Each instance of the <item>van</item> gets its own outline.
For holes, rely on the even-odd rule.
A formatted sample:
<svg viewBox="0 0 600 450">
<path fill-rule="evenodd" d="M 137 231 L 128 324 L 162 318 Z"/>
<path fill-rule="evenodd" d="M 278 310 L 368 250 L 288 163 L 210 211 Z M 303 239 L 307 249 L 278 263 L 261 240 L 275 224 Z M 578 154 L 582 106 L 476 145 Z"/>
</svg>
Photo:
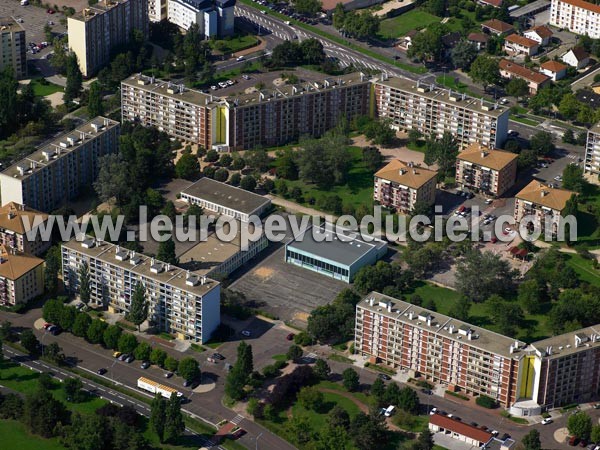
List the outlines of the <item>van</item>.
<svg viewBox="0 0 600 450">
<path fill-rule="evenodd" d="M 390 405 L 385 411 L 384 413 L 385 417 L 389 417 L 394 413 L 395 407 L 394 405 Z"/>
<path fill-rule="evenodd" d="M 21 0 L 21 3 L 20 1 L 21 6 L 25 6 L 29 5 L 29 1 L 27 0 Z"/>
</svg>

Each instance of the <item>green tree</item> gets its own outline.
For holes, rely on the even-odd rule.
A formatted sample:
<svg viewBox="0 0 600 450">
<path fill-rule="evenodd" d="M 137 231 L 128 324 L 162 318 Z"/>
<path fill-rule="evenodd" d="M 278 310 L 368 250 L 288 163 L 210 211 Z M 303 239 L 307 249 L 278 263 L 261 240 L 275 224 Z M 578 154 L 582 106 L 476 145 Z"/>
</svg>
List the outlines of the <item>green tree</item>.
<svg viewBox="0 0 600 450">
<path fill-rule="evenodd" d="M 433 135 L 428 139 L 426 141 L 424 163 L 428 165 L 435 163 L 437 163 L 438 167 L 439 176 L 449 176 L 453 173 L 456 163 L 456 158 L 458 154 L 458 143 L 454 136 L 446 130 L 443 134 L 441 139 L 438 139 Z"/>
<path fill-rule="evenodd" d="M 313 17 L 317 13 L 322 9 L 322 5 L 321 1 L 317 0 L 293 0 L 294 9 L 299 13 L 308 15 Z"/>
<path fill-rule="evenodd" d="M 153 349 L 152 348 L 149 344 L 145 342 L 140 342 L 134 351 L 134 356 L 137 360 L 144 361 L 148 361 L 150 358 L 151 353 Z"/>
<path fill-rule="evenodd" d="M 530 145 L 531 149 L 535 151 L 538 156 L 543 156 L 547 155 L 551 153 L 555 150 L 554 139 L 553 135 L 551 133 L 544 131 L 539 131 L 530 138 Z"/>
<path fill-rule="evenodd" d="M 518 304 L 512 302 L 506 301 L 497 295 L 492 295 L 486 302 L 487 310 L 490 318 L 502 334 L 510 336 L 514 336 L 523 322 L 524 318 L 523 312 L 521 308 Z"/>
<path fill-rule="evenodd" d="M 72 328 L 72 332 L 75 336 L 82 337 L 86 337 L 88 328 L 91 326 L 92 320 L 90 316 L 85 313 L 78 313 L 73 324 Z"/>
<path fill-rule="evenodd" d="M 47 252 L 45 257 L 44 280 L 45 289 L 50 293 L 56 292 L 58 284 L 58 274 L 61 269 L 61 252 L 59 246 L 52 246 Z"/>
<path fill-rule="evenodd" d="M 177 371 L 178 365 L 179 364 L 178 360 L 170 356 L 167 356 L 166 360 L 165 358 L 164 366 L 166 370 L 173 372 Z"/>
<path fill-rule="evenodd" d="M 123 205 L 128 197 L 130 192 L 131 188 L 127 164 L 124 158 L 121 154 L 109 154 L 99 159 L 99 173 L 93 186 L 101 201 L 106 202 L 115 198 L 117 205 Z"/>
<path fill-rule="evenodd" d="M 587 184 L 583 174 L 583 169 L 576 164 L 569 164 L 564 168 L 562 176 L 563 178 L 562 183 L 564 188 L 575 191 L 581 193 L 586 185 Z"/>
<path fill-rule="evenodd" d="M 385 392 L 385 384 L 382 379 L 378 377 L 375 380 L 371 386 L 370 390 L 370 394 L 377 400 L 378 404 L 380 407 L 383 400 Z"/>
<path fill-rule="evenodd" d="M 340 405 L 335 405 L 329 412 L 327 416 L 327 424 L 329 428 L 335 428 L 340 427 L 345 430 L 349 429 L 350 423 L 350 418 L 346 410 L 339 406 Z"/>
<path fill-rule="evenodd" d="M 524 79 L 520 78 L 513 78 L 506 84 L 506 91 L 508 95 L 518 98 L 526 96 L 529 92 L 529 88 L 528 84 Z"/>
<path fill-rule="evenodd" d="M 456 288 L 459 293 L 474 302 L 482 302 L 488 298 L 493 294 L 498 294 L 502 295 L 512 293 L 514 289 L 514 282 L 516 275 L 507 261 L 491 252 L 472 251 L 466 255 L 464 259 L 458 264 L 456 274 Z"/>
<path fill-rule="evenodd" d="M 200 164 L 197 157 L 191 154 L 183 154 L 179 159 L 175 165 L 175 172 L 177 177 L 192 181 L 197 180 L 199 177 L 201 172 L 200 169 Z"/>
<path fill-rule="evenodd" d="M 140 325 L 147 319 L 149 304 L 146 297 L 146 289 L 141 283 L 137 283 L 132 294 L 130 309 L 126 316 L 127 320 L 136 325 L 139 332 L 140 328 Z"/>
<path fill-rule="evenodd" d="M 191 357 L 187 357 L 182 359 L 179 363 L 178 368 L 178 373 L 184 380 L 188 381 L 197 380 L 200 376 L 200 372 L 199 365 L 197 360 Z"/>
<path fill-rule="evenodd" d="M 104 346 L 109 349 L 117 349 L 118 347 L 119 338 L 121 337 L 122 332 L 121 328 L 116 325 L 109 325 L 106 329 L 103 334 L 103 338 Z"/>
<path fill-rule="evenodd" d="M 27 395 L 24 404 L 22 421 L 30 432 L 46 438 L 53 437 L 58 429 L 57 424 L 66 424 L 69 416 L 65 405 L 61 402 L 55 399 L 53 395 L 46 389 L 39 389 L 35 392 Z"/>
<path fill-rule="evenodd" d="M 355 416 L 351 423 L 350 428 L 352 431 L 352 438 L 355 446 L 360 450 L 369 450 L 373 448 L 373 443 L 377 443 L 378 446 L 385 446 L 388 441 L 387 428 L 384 420 L 380 417 L 369 416 L 363 413 L 360 413 Z"/>
<path fill-rule="evenodd" d="M 541 312 L 541 308 L 545 298 L 545 289 L 540 284 L 537 279 L 533 278 L 524 281 L 519 285 L 518 292 L 518 300 L 522 307 L 530 314 L 537 314 Z"/>
<path fill-rule="evenodd" d="M 373 120 L 367 127 L 365 131 L 365 137 L 370 140 L 372 144 L 379 145 L 387 146 L 392 144 L 396 136 L 396 134 L 392 127 L 392 123 L 390 119 L 380 119 L 378 120 Z"/>
<path fill-rule="evenodd" d="M 447 28 L 443 25 L 439 24 L 432 24 L 423 31 L 416 34 L 412 39 L 412 43 L 408 50 L 408 57 L 415 58 L 423 62 L 430 61 L 441 62 L 443 58 L 444 48 L 442 37 L 447 32 Z"/>
<path fill-rule="evenodd" d="M 256 179 L 251 175 L 246 175 L 241 179 L 240 183 L 240 187 L 245 190 L 252 192 L 255 190 L 257 183 L 256 184 Z"/>
<path fill-rule="evenodd" d="M 63 97 L 64 104 L 70 105 L 72 101 L 80 95 L 82 88 L 83 77 L 78 64 L 76 53 L 72 53 L 67 56 L 66 63 L 66 84 Z"/>
<path fill-rule="evenodd" d="M 226 182 L 229 177 L 229 173 L 227 169 L 223 168 L 220 168 L 216 170 L 214 177 L 215 180 L 221 182 Z"/>
<path fill-rule="evenodd" d="M 136 337 L 132 334 L 128 333 L 124 333 L 119 337 L 118 344 L 118 350 L 123 353 L 132 354 L 138 344 Z"/>
<path fill-rule="evenodd" d="M 569 120 L 574 120 L 579 112 L 580 103 L 573 94 L 566 94 L 562 99 L 558 107 L 560 114 L 565 118 Z"/>
<path fill-rule="evenodd" d="M 299 390 L 298 396 L 298 402 L 305 408 L 309 410 L 318 411 L 323 407 L 324 401 L 324 394 L 314 387 L 304 387 Z"/>
<path fill-rule="evenodd" d="M 600 425 L 593 425 L 591 429 L 591 431 L 590 438 L 592 442 L 600 442 Z M 537 448 L 526 448 L 526 450 L 541 450 L 541 446 Z"/>
<path fill-rule="evenodd" d="M 176 394 L 172 394 L 170 399 L 167 404 L 165 415 L 164 434 L 164 438 L 166 442 L 174 443 L 185 430 L 185 425 L 183 416 L 181 410 L 181 403 L 179 398 Z"/>
<path fill-rule="evenodd" d="M 63 388 L 68 400 L 72 402 L 76 403 L 80 402 L 85 395 L 82 391 L 83 383 L 79 378 L 70 377 L 63 380 Z"/>
<path fill-rule="evenodd" d="M 420 402 L 416 391 L 409 387 L 403 387 L 399 392 L 397 402 L 399 408 L 407 412 L 415 415 L 418 414 L 420 406 Z M 392 383 L 391 385 L 396 383 Z"/>
<path fill-rule="evenodd" d="M 313 369 L 315 376 L 321 380 L 326 380 L 330 377 L 331 370 L 329 366 L 325 360 L 321 359 L 317 359 L 315 365 Z"/>
<path fill-rule="evenodd" d="M 161 443 L 165 441 L 165 427 L 166 415 L 167 403 L 165 399 L 159 394 L 157 394 L 151 403 L 151 411 L 149 423 L 150 428 L 155 432 L 159 439 Z"/>
<path fill-rule="evenodd" d="M 343 383 L 344 387 L 349 391 L 354 391 L 358 389 L 360 385 L 359 376 L 355 370 L 351 368 L 348 368 L 343 371 L 342 375 Z"/>
<path fill-rule="evenodd" d="M 237 401 L 242 399 L 245 395 L 244 391 L 244 387 L 248 378 L 248 374 L 243 372 L 241 368 L 236 364 L 229 372 L 226 377 L 224 391 L 227 396 L 233 400 Z"/>
<path fill-rule="evenodd" d="M 306 64 L 317 65 L 323 63 L 326 58 L 326 56 L 323 45 L 318 39 L 312 38 L 304 40 L 300 43 L 300 51 Z M 314 0 L 308 0 L 311 1 L 316 1 Z"/>
<path fill-rule="evenodd" d="M 564 143 L 568 143 L 572 144 L 576 143 L 575 136 L 572 130 L 573 129 L 567 128 L 563 134 L 562 138 L 562 142 Z"/>
<path fill-rule="evenodd" d="M 20 335 L 20 342 L 27 352 L 31 354 L 37 353 L 40 344 L 38 340 L 31 329 L 25 329 Z"/>
<path fill-rule="evenodd" d="M 474 82 L 478 82 L 482 84 L 485 91 L 488 86 L 497 84 L 500 80 L 499 66 L 497 59 L 484 55 L 479 55 L 472 64 L 469 74 L 471 78 Z"/>
<path fill-rule="evenodd" d="M 540 434 L 538 430 L 533 429 L 524 436 L 522 440 L 522 444 L 525 450 L 541 450 L 541 445 Z M 600 439 L 600 434 L 599 437 Z"/>
<path fill-rule="evenodd" d="M 71 331 L 73 325 L 77 314 L 77 310 L 75 307 L 67 306 L 61 306 L 60 313 L 58 323 L 63 330 Z"/>
<path fill-rule="evenodd" d="M 457 302 L 451 307 L 448 313 L 450 316 L 463 321 L 468 321 L 470 316 L 469 314 L 471 306 L 471 302 L 467 297 L 461 296 Z"/>
<path fill-rule="evenodd" d="M 80 267 L 78 272 L 79 280 L 79 289 L 80 299 L 85 305 L 89 304 L 91 291 L 90 280 L 89 268 L 88 264 L 85 260 Z"/>
<path fill-rule="evenodd" d="M 303 355 L 303 350 L 299 346 L 294 344 L 290 346 L 286 354 L 286 358 L 294 362 L 298 361 Z"/>
<path fill-rule="evenodd" d="M 88 329 L 86 333 L 86 338 L 90 343 L 95 344 L 99 344 L 103 342 L 104 331 L 107 329 L 108 325 L 107 323 L 99 319 L 92 320 Z"/>
<path fill-rule="evenodd" d="M 590 416 L 586 413 L 582 411 L 577 412 L 577 413 L 570 415 L 567 421 L 567 428 L 570 434 L 579 438 L 582 439 L 588 440 L 590 436 L 592 429 L 592 421 Z"/>
<path fill-rule="evenodd" d="M 102 89 L 100 85 L 96 80 L 90 86 L 88 96 L 88 106 L 87 106 L 89 117 L 95 117 L 104 115 L 104 109 L 103 102 Z"/>
<path fill-rule="evenodd" d="M 459 68 L 465 71 L 468 71 L 471 65 L 478 55 L 478 51 L 476 46 L 472 43 L 464 39 L 462 39 L 452 48 L 451 53 L 451 59 L 454 67 Z"/>
<path fill-rule="evenodd" d="M 159 348 L 153 348 L 150 354 L 150 358 L 149 358 L 151 363 L 157 366 L 162 367 L 164 366 L 166 358 L 167 358 L 167 353 L 163 350 Z"/>
<path fill-rule="evenodd" d="M 418 438 L 411 446 L 412 450 L 432 450 L 434 446 L 433 433 L 427 428 L 419 434 Z"/>
<path fill-rule="evenodd" d="M 160 242 L 156 258 L 160 261 L 170 264 L 178 264 L 178 259 L 175 252 L 175 244 L 172 236 L 167 239 L 167 240 Z"/>
<path fill-rule="evenodd" d="M 254 370 L 253 361 L 253 355 L 252 346 L 248 344 L 244 341 L 241 341 L 237 348 L 237 359 L 235 364 L 240 367 L 241 371 L 249 376 Z"/>
</svg>

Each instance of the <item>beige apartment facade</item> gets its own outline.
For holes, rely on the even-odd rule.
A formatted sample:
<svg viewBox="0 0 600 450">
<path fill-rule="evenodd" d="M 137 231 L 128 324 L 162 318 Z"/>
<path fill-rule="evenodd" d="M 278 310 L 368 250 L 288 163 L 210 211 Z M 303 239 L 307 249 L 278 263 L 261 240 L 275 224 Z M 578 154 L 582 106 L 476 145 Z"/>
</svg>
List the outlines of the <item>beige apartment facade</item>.
<svg viewBox="0 0 600 450">
<path fill-rule="evenodd" d="M 496 148 L 502 147 L 507 138 L 509 109 L 501 105 L 470 97 L 464 94 L 421 82 L 398 78 L 384 78 L 374 82 L 375 96 L 375 110 L 377 116 L 391 119 L 393 127 L 400 130 L 417 130 L 425 136 L 433 135 L 440 139 L 445 132 L 450 132 L 457 140 L 462 149 L 473 143 L 477 143 Z"/>
<path fill-rule="evenodd" d="M 551 0 L 550 19 L 549 23 L 559 28 L 564 28 L 574 33 L 581 35 L 586 35 L 594 39 L 600 38 L 600 6 L 593 3 L 582 0 Z"/>
<path fill-rule="evenodd" d="M 492 149 L 476 144 L 472 144 L 463 151 L 458 154 L 456 165 L 456 183 L 462 189 L 469 189 L 487 195 L 496 196 L 500 196 L 513 186 L 516 180 L 517 166 L 518 155 L 510 152 Z"/>
<path fill-rule="evenodd" d="M 588 130 L 586 145 L 585 161 L 584 164 L 585 172 L 597 177 L 600 173 L 600 123 L 596 124 Z"/>
<path fill-rule="evenodd" d="M 437 172 L 419 166 L 411 162 L 407 163 L 399 160 L 392 160 L 391 162 L 374 174 L 374 200 L 378 202 L 382 205 L 394 209 L 400 213 L 407 214 L 411 212 L 417 203 L 431 206 L 435 201 L 435 197 L 437 177 Z"/>
<path fill-rule="evenodd" d="M 24 304 L 38 296 L 43 294 L 44 290 L 44 260 L 31 255 L 18 252 L 13 248 L 4 245 L 0 245 L 0 305 L 11 306 Z"/>
<path fill-rule="evenodd" d="M 48 219 L 48 215 L 39 211 L 34 210 L 27 206 L 10 202 L 0 208 L 0 245 L 4 245 L 10 248 L 14 248 L 19 252 L 40 256 L 50 248 L 51 243 L 51 239 L 44 239 L 40 229 L 44 228 Z"/>
<path fill-rule="evenodd" d="M 76 54 L 81 71 L 84 77 L 90 77 L 94 75 L 109 62 L 112 50 L 117 46 L 127 44 L 130 40 L 134 31 L 140 32 L 144 37 L 148 36 L 149 19 L 148 14 L 148 0 L 101 0 L 95 5 L 85 8 L 68 19 L 68 42 L 70 50 Z"/>
<path fill-rule="evenodd" d="M 25 78 L 27 74 L 26 47 L 26 37 L 24 28 L 13 18 L 0 18 L 0 72 L 8 67 L 12 67 L 14 74 L 17 79 Z"/>
</svg>

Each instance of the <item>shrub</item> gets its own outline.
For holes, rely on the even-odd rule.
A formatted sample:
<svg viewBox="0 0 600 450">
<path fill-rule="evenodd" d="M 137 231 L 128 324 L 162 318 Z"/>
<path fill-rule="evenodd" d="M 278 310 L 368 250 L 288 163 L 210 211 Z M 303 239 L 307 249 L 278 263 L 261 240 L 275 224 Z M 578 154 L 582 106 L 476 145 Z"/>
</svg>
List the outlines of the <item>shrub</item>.
<svg viewBox="0 0 600 450">
<path fill-rule="evenodd" d="M 484 395 L 481 395 L 476 398 L 476 404 L 485 408 L 492 409 L 497 407 L 497 403 L 496 400 L 488 396 Z"/>
</svg>

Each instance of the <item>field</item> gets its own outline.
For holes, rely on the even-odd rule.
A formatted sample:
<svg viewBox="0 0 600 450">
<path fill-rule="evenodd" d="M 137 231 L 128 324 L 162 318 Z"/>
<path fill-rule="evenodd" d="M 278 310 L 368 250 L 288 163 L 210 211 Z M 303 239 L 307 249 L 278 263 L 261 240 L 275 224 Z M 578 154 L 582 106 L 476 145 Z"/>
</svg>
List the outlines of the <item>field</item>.
<svg viewBox="0 0 600 450">
<path fill-rule="evenodd" d="M 592 261 L 584 258 L 576 254 L 564 254 L 567 260 L 567 264 L 573 268 L 578 275 L 580 279 L 589 283 L 593 285 L 600 286 L 600 271 L 593 268 Z"/>
<path fill-rule="evenodd" d="M 224 54 L 233 53 L 252 47 L 258 44 L 259 42 L 256 36 L 250 35 L 238 35 L 229 39 L 215 40 L 209 40 L 209 43 L 212 48 Z"/>
<path fill-rule="evenodd" d="M 385 39 L 392 38 L 398 38 L 406 35 L 410 31 L 414 29 L 421 29 L 425 28 L 432 23 L 440 22 L 440 18 L 429 13 L 418 9 L 414 9 L 405 13 L 393 18 L 384 19 L 381 23 L 380 27 L 379 36 Z"/>
<path fill-rule="evenodd" d="M 24 425 L 19 422 L 12 420 L 0 420 L 0 436 L 2 436 L 2 448 L 8 449 L 31 450 L 61 450 L 65 448 L 59 444 L 58 439 L 46 439 L 31 435 L 26 430 Z"/>
<path fill-rule="evenodd" d="M 57 85 L 52 83 L 47 82 L 43 84 L 40 80 L 36 78 L 31 80 L 30 85 L 33 87 L 34 95 L 38 97 L 42 97 L 58 92 L 63 92 L 63 87 Z"/>
</svg>

